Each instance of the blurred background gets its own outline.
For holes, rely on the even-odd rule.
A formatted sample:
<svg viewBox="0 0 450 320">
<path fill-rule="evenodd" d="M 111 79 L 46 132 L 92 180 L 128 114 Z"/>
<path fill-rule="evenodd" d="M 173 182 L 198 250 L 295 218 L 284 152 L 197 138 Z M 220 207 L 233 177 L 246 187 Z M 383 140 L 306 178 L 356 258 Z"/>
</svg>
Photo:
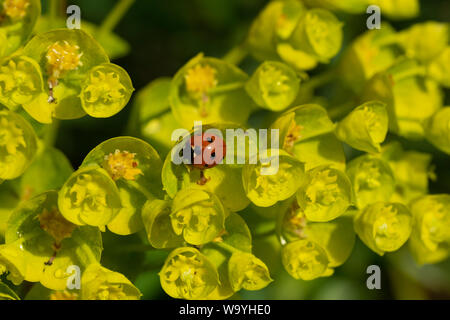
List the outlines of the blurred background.
<svg viewBox="0 0 450 320">
<path fill-rule="evenodd" d="M 252 21 L 266 4 L 268 0 L 137 0 L 115 29 L 116 33 L 129 43 L 131 50 L 128 55 L 113 61 L 126 69 L 130 75 L 137 92 L 158 77 L 171 76 L 192 57 L 201 52 L 208 56 L 222 57 L 232 48 L 242 42 Z M 271 257 L 274 238 L 255 239 L 255 254 L 263 259 L 269 266 L 271 271 L 276 270 L 274 277 L 275 281 L 265 289 L 257 292 L 242 292 L 232 298 L 255 299 L 423 299 L 450 298 L 450 262 L 418 268 L 405 249 L 382 258 L 369 251 L 358 239 L 351 258 L 330 277 L 307 282 L 293 279 L 282 269 L 279 256 Z M 118 237 L 105 232 L 105 249 L 102 263 L 109 268 L 123 273 L 138 286 L 144 295 L 144 299 L 168 299 L 160 287 L 158 273 L 167 253 L 163 251 L 141 251 L 139 236 Z M 132 100 L 129 106 L 116 116 L 108 119 L 96 119 L 88 117 L 79 120 L 63 121 L 55 146 L 64 152 L 76 169 L 91 149 L 104 140 L 124 134 L 131 111 Z M 433 162 L 438 180 L 430 183 L 430 193 L 450 193 L 450 171 L 449 158 L 426 143 L 414 143 L 414 150 L 433 153 Z M 422 0 L 421 5 L 421 15 L 418 19 L 391 23 L 398 31 L 415 23 L 428 20 L 450 21 L 450 0 Z M 114 0 L 90 0 L 62 1 L 64 7 L 74 3 L 81 8 L 82 19 L 99 25 L 118 1 Z M 345 23 L 345 43 L 349 42 L 357 35 L 365 31 L 367 15 L 338 15 Z M 373 264 L 380 265 L 382 276 L 382 290 L 368 290 L 366 286 L 367 275 L 366 267 Z M 252 72 L 259 63 L 248 57 L 241 66 L 246 72 Z M 408 142 L 401 140 L 406 148 L 413 148 Z M 445 105 L 450 105 L 448 91 Z M 320 67 L 310 74 L 321 72 Z M 136 250 L 130 250 L 135 242 Z M 47 1 L 43 1 L 45 11 Z"/>
</svg>

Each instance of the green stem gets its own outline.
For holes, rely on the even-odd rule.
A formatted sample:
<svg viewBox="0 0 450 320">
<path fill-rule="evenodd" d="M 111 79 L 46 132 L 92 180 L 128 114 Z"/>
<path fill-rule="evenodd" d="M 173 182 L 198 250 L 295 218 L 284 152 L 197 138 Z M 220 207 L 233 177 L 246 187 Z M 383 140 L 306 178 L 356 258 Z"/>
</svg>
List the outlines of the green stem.
<svg viewBox="0 0 450 320">
<path fill-rule="evenodd" d="M 60 120 L 57 119 L 53 119 L 53 122 L 49 125 L 46 133 L 44 139 L 44 143 L 46 147 L 49 147 L 54 146 L 55 143 L 57 138 L 58 132 L 60 125 Z"/>
<path fill-rule="evenodd" d="M 209 90 L 208 89 L 208 94 L 214 94 L 226 92 L 240 89 L 244 87 L 245 86 L 245 82 L 235 82 L 227 84 L 221 85 L 220 85 L 216 87 Z"/>
<path fill-rule="evenodd" d="M 248 53 L 245 43 L 231 49 L 223 58 L 226 62 L 236 65 L 238 65 L 247 57 Z"/>
<path fill-rule="evenodd" d="M 116 5 L 110 12 L 103 22 L 100 28 L 99 33 L 104 33 L 112 31 L 117 25 L 135 1 L 136 0 L 120 0 Z"/>
<path fill-rule="evenodd" d="M 227 251 L 232 254 L 235 253 L 240 253 L 241 251 L 230 245 L 224 242 L 211 242 L 218 247 Z"/>
<path fill-rule="evenodd" d="M 118 252 L 144 252 L 152 250 L 155 250 L 155 248 L 150 245 L 142 244 L 131 244 L 133 245 L 128 245 L 120 246 L 114 249 Z"/>
<path fill-rule="evenodd" d="M 338 120 L 344 117 L 356 107 L 356 103 L 353 101 L 349 101 L 347 102 L 332 108 L 328 109 L 328 113 L 329 117 L 333 120 Z"/>
<path fill-rule="evenodd" d="M 334 69 L 330 69 L 330 70 L 318 75 L 312 77 L 304 83 L 302 85 L 302 89 L 305 90 L 314 90 L 330 82 L 336 78 L 337 74 L 337 70 L 335 67 Z"/>
<path fill-rule="evenodd" d="M 52 27 L 54 27 L 56 23 L 56 19 L 57 19 L 60 8 L 60 0 L 49 0 L 49 9 L 50 23 Z"/>
<path fill-rule="evenodd" d="M 155 196 L 152 194 L 150 192 L 140 185 L 135 181 L 129 180 L 127 183 L 140 192 L 149 200 L 155 199 Z"/>
</svg>

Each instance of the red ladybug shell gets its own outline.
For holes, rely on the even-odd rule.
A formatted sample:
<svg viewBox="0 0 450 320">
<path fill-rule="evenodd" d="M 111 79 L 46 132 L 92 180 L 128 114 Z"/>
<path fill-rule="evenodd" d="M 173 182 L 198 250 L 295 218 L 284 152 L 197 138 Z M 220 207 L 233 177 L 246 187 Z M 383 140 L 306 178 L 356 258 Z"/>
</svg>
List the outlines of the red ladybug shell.
<svg viewBox="0 0 450 320">
<path fill-rule="evenodd" d="M 224 140 L 218 136 L 211 134 L 206 133 L 202 135 L 193 135 L 190 140 L 191 154 L 191 166 L 200 169 L 206 169 L 211 168 L 222 162 L 226 154 L 226 145 Z M 200 138 L 201 140 L 201 149 L 195 145 L 200 145 Z"/>
</svg>

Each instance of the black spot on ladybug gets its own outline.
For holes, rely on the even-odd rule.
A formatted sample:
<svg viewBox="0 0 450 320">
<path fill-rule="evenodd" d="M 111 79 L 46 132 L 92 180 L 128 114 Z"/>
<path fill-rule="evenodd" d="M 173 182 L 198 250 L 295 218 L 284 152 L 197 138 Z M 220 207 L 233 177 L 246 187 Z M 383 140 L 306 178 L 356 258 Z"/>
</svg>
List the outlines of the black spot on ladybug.
<svg viewBox="0 0 450 320">
<path fill-rule="evenodd" d="M 213 137 L 209 136 L 211 137 L 207 137 L 206 141 L 207 139 L 207 143 L 208 142 L 212 143 L 213 141 Z"/>
<path fill-rule="evenodd" d="M 212 158 L 215 158 L 216 155 L 215 152 L 212 152 L 211 155 Z"/>
</svg>

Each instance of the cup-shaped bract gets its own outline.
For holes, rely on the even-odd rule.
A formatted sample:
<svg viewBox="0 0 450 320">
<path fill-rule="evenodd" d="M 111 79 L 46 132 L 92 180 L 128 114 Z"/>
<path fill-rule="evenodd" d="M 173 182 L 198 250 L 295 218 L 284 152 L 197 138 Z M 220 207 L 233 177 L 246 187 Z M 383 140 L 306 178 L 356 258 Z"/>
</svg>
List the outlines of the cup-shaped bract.
<svg viewBox="0 0 450 320">
<path fill-rule="evenodd" d="M 8 228 L 5 236 L 6 244 L 0 246 L 0 271 L 9 271 L 9 279 L 18 285 L 23 279 L 30 282 L 39 282 L 47 288 L 55 290 L 64 290 L 67 285 L 67 281 L 70 275 L 67 270 L 70 266 L 77 265 L 83 272 L 88 265 L 99 262 L 102 250 L 102 241 L 99 229 L 87 226 L 76 226 L 62 216 L 57 207 L 57 192 L 51 191 L 35 197 L 23 203 L 13 212 L 8 223 Z"/>
<path fill-rule="evenodd" d="M 340 51 L 342 45 L 343 35 L 342 29 L 343 25 L 336 17 L 334 14 L 327 10 L 318 8 L 314 8 L 307 11 L 305 15 L 301 18 L 299 23 L 293 32 L 290 41 L 294 49 L 304 52 L 318 60 L 320 62 L 326 63 Z"/>
<path fill-rule="evenodd" d="M 282 150 L 274 149 L 270 149 L 260 153 L 260 158 L 258 163 L 245 165 L 242 172 L 242 179 L 246 195 L 256 206 L 263 207 L 268 207 L 273 205 L 280 201 L 290 198 L 298 189 L 304 180 L 304 165 L 294 157 Z"/>
<path fill-rule="evenodd" d="M 425 68 L 419 65 L 415 61 L 402 59 L 385 72 L 379 73 L 373 76 L 366 84 L 362 97 L 363 100 L 378 100 L 386 103 L 389 116 L 389 126 L 391 130 L 401 136 L 414 140 L 422 139 L 424 135 L 424 131 L 422 123 L 443 106 L 443 93 L 438 83 L 430 78 L 424 76 L 425 72 Z"/>
<path fill-rule="evenodd" d="M 279 129 L 280 146 L 287 152 L 294 155 L 298 159 L 305 164 L 305 169 L 308 170 L 321 165 L 329 165 L 344 170 L 345 168 L 345 157 L 342 144 L 333 133 L 335 126 L 329 117 L 326 110 L 322 106 L 315 104 L 306 104 L 290 109 L 283 114 L 271 125 L 271 129 Z"/>
<path fill-rule="evenodd" d="M 139 300 L 142 294 L 140 292 L 123 274 L 113 271 L 103 267 L 99 264 L 94 263 L 89 265 L 83 273 L 81 280 L 81 299 L 86 300 Z"/>
<path fill-rule="evenodd" d="M 437 58 L 433 59 L 431 63 L 427 67 L 427 74 L 441 85 L 447 88 L 450 88 L 450 46 L 447 46 L 441 53 Z"/>
<path fill-rule="evenodd" d="M 58 207 L 64 217 L 69 221 L 80 226 L 85 225 L 96 226 L 102 229 L 116 217 L 121 208 L 121 200 L 119 191 L 116 185 L 109 175 L 107 171 L 97 166 L 88 166 L 78 170 L 71 175 L 59 192 L 58 203 Z"/>
<path fill-rule="evenodd" d="M 410 201 L 417 197 L 428 193 L 428 180 L 432 175 L 432 171 L 431 162 L 432 158 L 430 154 L 409 150 L 408 151 L 404 150 L 399 142 L 394 142 L 387 145 L 383 148 L 382 157 L 384 159 L 388 162 L 394 174 L 396 185 L 396 191 L 392 196 L 390 201 L 399 202 L 408 205 Z"/>
<path fill-rule="evenodd" d="M 2 111 L 0 108 L 0 180 L 8 180 L 17 178 L 25 171 L 34 159 L 37 149 L 37 139 L 35 131 L 29 123 L 21 116 L 11 111 L 3 109 Z"/>
<path fill-rule="evenodd" d="M 208 300 L 222 300 L 231 297 L 235 292 L 232 286 L 229 275 L 229 265 L 230 255 L 229 251 L 223 249 L 217 244 L 222 242 L 222 245 L 227 246 L 232 250 L 240 251 L 243 253 L 251 253 L 252 249 L 252 239 L 250 231 L 244 219 L 238 214 L 231 212 L 225 222 L 225 230 L 216 240 L 216 242 L 210 243 L 202 247 L 201 251 L 217 269 L 219 276 L 219 284 L 207 297 Z"/>
<path fill-rule="evenodd" d="M 295 0 L 289 0 L 285 1 L 270 1 L 254 21 L 250 29 L 246 43 L 249 50 L 252 55 L 259 60 L 272 60 L 280 58 L 277 52 L 277 42 L 288 39 L 291 35 L 297 24 L 300 18 L 306 11 L 306 9 L 301 1 Z"/>
<path fill-rule="evenodd" d="M 226 211 L 217 196 L 209 192 L 195 188 L 181 189 L 173 199 L 172 210 L 170 216 L 173 229 L 177 235 L 183 235 L 184 240 L 190 244 L 197 245 L 201 245 L 209 242 L 216 238 L 224 228 L 224 223 L 226 215 Z"/>
<path fill-rule="evenodd" d="M 377 101 L 370 101 L 356 108 L 342 120 L 338 124 L 336 128 L 336 134 L 339 139 L 356 149 L 372 153 L 377 153 L 381 151 L 380 144 L 385 140 L 388 130 L 388 116 L 385 103 Z"/>
<path fill-rule="evenodd" d="M 190 247 L 182 247 L 171 252 L 167 258 L 163 267 L 159 274 L 162 288 L 168 295 L 174 298 L 191 300 L 206 299 L 219 284 L 219 277 L 216 267 L 209 261 L 207 257 L 194 248 Z"/>
<path fill-rule="evenodd" d="M 126 235 L 134 233 L 142 229 L 143 227 L 141 216 L 141 210 L 147 200 L 163 196 L 161 180 L 161 173 L 162 163 L 158 154 L 154 148 L 146 142 L 136 138 L 123 136 L 110 139 L 105 141 L 96 147 L 87 155 L 82 164 L 81 168 L 93 166 L 102 167 L 113 181 L 117 187 L 120 195 L 121 203 L 121 208 L 117 215 L 108 224 L 108 229 L 116 234 Z"/>
<path fill-rule="evenodd" d="M 414 226 L 410 241 L 410 249 L 416 261 L 421 264 L 437 263 L 447 258 L 450 254 L 450 195 L 446 194 L 439 194 L 437 195 L 428 195 L 420 197 L 412 201 L 410 205 L 411 211 L 414 218 Z"/>
<path fill-rule="evenodd" d="M 192 128 L 194 125 L 194 121 L 201 121 L 205 124 L 216 122 L 232 122 L 241 124 L 245 123 L 254 107 L 253 101 L 249 98 L 244 89 L 245 83 L 248 79 L 248 75 L 237 67 L 219 59 L 204 56 L 200 54 L 191 60 L 179 70 L 172 80 L 171 85 L 169 101 L 175 118 L 184 128 Z"/>
<path fill-rule="evenodd" d="M 450 155 L 450 107 L 446 107 L 439 110 L 431 117 L 425 122 L 425 138 L 429 141 L 437 148 Z"/>
<path fill-rule="evenodd" d="M 0 12 L 1 16 L 0 25 L 0 58 L 11 54 L 17 50 L 22 45 L 26 42 L 32 33 L 38 19 L 41 13 L 41 0 L 0 0 Z"/>
<path fill-rule="evenodd" d="M 401 53 L 400 47 L 391 40 L 395 37 L 395 31 L 390 25 L 386 24 L 381 29 L 376 32 L 369 30 L 354 40 L 351 44 L 345 51 L 342 58 L 339 63 L 339 75 L 353 91 L 359 93 L 364 87 L 365 82 L 377 73 L 386 70 L 393 65 Z"/>
<path fill-rule="evenodd" d="M 316 243 L 312 241 L 304 239 L 300 239 L 289 243 L 282 248 L 282 263 L 287 272 L 295 279 L 312 280 L 325 275 L 328 267 L 329 262 L 327 254 L 323 248 Z"/>
<path fill-rule="evenodd" d="M 132 82 L 127 72 L 119 66 L 111 63 L 105 63 L 90 69 L 85 79 L 81 86 L 81 101 L 84 111 L 89 115 L 96 118 L 108 118 L 120 112 L 126 105 L 130 99 L 134 90 Z"/>
<path fill-rule="evenodd" d="M 81 30 L 57 29 L 45 33 L 39 34 L 29 41 L 25 47 L 23 53 L 37 62 L 40 66 L 46 89 L 36 98 L 30 102 L 23 104 L 24 109 L 39 122 L 48 123 L 52 122 L 52 118 L 63 119 L 74 119 L 83 117 L 86 113 L 83 109 L 80 97 L 81 87 L 87 75 L 92 68 L 104 63 L 109 63 L 109 59 L 102 47 L 89 35 Z"/>
<path fill-rule="evenodd" d="M 345 173 L 337 169 L 332 168 L 328 166 L 320 166 L 306 172 L 306 177 L 297 193 L 297 201 L 299 206 L 309 221 L 324 222 L 332 220 L 344 214 L 353 201 L 353 192 L 351 183 Z"/>
<path fill-rule="evenodd" d="M 412 231 L 413 221 L 412 216 L 408 208 L 400 203 L 377 202 L 367 206 L 364 210 L 358 211 L 354 217 L 354 228 L 360 239 L 372 250 L 381 256 L 388 252 L 392 252 L 398 250 L 409 238 Z"/>
<path fill-rule="evenodd" d="M 298 94 L 299 88 L 300 80 L 296 72 L 284 63 L 273 61 L 266 61 L 259 66 L 245 86 L 246 91 L 259 106 L 274 111 L 281 111 L 287 108 L 294 100 Z"/>
<path fill-rule="evenodd" d="M 43 80 L 39 65 L 33 59 L 23 56 L 16 55 L 6 59 L 2 60 L 0 67 L 0 103 L 12 110 L 16 109 L 20 105 L 30 102 L 40 94 L 43 90 Z"/>
<path fill-rule="evenodd" d="M 142 210 L 142 218 L 147 233 L 147 237 L 151 245 L 156 248 L 174 248 L 182 245 L 184 241 L 182 236 L 175 233 L 172 224 L 170 216 L 171 210 L 171 201 L 167 201 L 156 199 L 152 200 L 148 200 Z"/>
<path fill-rule="evenodd" d="M 387 161 L 381 158 L 370 155 L 364 155 L 354 159 L 348 163 L 346 172 L 352 184 L 354 191 L 357 208 L 363 209 L 366 205 L 379 201 L 388 202 L 391 198 L 395 191 L 396 184 L 394 175 Z"/>
<path fill-rule="evenodd" d="M 449 27 L 448 23 L 444 23 L 432 21 L 415 24 L 409 28 L 399 33 L 398 40 L 401 45 L 404 49 L 407 56 L 423 63 L 428 63 L 437 58 L 445 49 L 449 43 Z"/>
<path fill-rule="evenodd" d="M 272 280 L 270 276 L 270 273 L 266 265 L 259 259 L 250 253 L 242 252 L 237 252 L 232 254 L 228 262 L 228 266 L 229 280 L 234 291 L 239 291 L 240 289 L 251 290 L 260 290 L 266 287 Z"/>
</svg>

